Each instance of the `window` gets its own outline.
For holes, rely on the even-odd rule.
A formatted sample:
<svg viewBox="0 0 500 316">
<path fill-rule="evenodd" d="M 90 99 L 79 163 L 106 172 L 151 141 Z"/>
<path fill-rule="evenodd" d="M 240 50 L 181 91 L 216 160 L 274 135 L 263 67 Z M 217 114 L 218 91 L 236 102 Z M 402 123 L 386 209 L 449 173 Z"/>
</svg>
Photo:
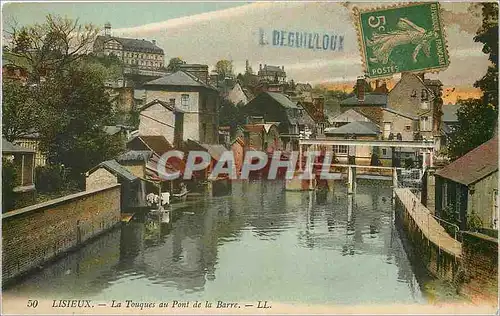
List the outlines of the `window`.
<svg viewBox="0 0 500 316">
<path fill-rule="evenodd" d="M 424 89 L 423 89 L 421 92 L 421 101 L 428 101 L 428 96 L 429 98 L 428 91 Z"/>
<path fill-rule="evenodd" d="M 405 131 L 410 131 L 411 130 L 411 126 L 410 125 L 406 125 L 405 127 Z"/>
<path fill-rule="evenodd" d="M 348 146 L 346 145 L 333 145 L 333 152 L 336 154 L 342 154 L 346 155 L 348 151 Z"/>
<path fill-rule="evenodd" d="M 189 95 L 187 94 L 182 94 L 181 97 L 181 105 L 184 106 L 188 106 L 189 104 Z"/>
<path fill-rule="evenodd" d="M 176 99 L 174 98 L 170 98 L 172 99 L 169 99 L 171 105 L 175 106 L 175 103 Z"/>
<path fill-rule="evenodd" d="M 383 148 L 385 149 L 382 149 L 382 155 L 385 156 L 387 155 L 387 149 Z"/>
<path fill-rule="evenodd" d="M 423 131 L 428 131 L 430 128 L 429 120 L 427 116 L 422 116 L 420 120 L 420 130 Z"/>
<path fill-rule="evenodd" d="M 391 130 L 391 123 L 389 122 L 384 122 L 384 126 L 383 135 L 384 139 L 387 139 L 389 137 Z"/>
</svg>

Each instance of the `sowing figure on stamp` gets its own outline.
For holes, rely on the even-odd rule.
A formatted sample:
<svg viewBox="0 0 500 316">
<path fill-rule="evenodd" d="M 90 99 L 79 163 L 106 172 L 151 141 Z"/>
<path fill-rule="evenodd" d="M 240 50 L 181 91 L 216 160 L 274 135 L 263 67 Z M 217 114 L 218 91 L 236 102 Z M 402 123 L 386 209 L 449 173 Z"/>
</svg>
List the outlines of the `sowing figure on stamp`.
<svg viewBox="0 0 500 316">
<path fill-rule="evenodd" d="M 372 48 L 373 55 L 376 56 L 370 58 L 370 62 L 375 62 L 383 64 L 387 64 L 390 56 L 394 48 L 403 45 L 416 45 L 412 56 L 414 64 L 416 63 L 418 54 L 422 49 L 426 56 L 430 57 L 430 41 L 434 39 L 434 35 L 432 31 L 427 31 L 423 28 L 418 26 L 412 22 L 405 18 L 400 18 L 396 26 L 396 30 L 394 31 L 383 34 L 374 33 L 371 40 L 367 38 L 367 46 Z"/>
</svg>

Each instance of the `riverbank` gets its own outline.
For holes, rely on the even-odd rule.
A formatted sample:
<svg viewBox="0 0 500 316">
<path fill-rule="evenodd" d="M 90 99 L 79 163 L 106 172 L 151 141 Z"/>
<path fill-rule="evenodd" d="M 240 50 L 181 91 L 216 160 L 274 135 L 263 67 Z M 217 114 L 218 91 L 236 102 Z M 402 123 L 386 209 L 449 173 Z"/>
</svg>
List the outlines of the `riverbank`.
<svg viewBox="0 0 500 316">
<path fill-rule="evenodd" d="M 408 257 L 394 221 L 390 186 L 360 184 L 355 195 L 348 196 L 345 184 L 337 182 L 334 189 L 319 200 L 314 192 L 287 192 L 284 181 L 252 181 L 233 183 L 231 194 L 218 197 L 208 197 L 195 204 L 187 204 L 172 213 L 171 221 L 166 225 L 146 216 L 137 218 L 106 234 L 77 251 L 33 274 L 4 292 L 12 297 L 28 297 L 39 300 L 70 299 L 88 299 L 98 302 L 137 300 L 160 303 L 176 300 L 196 302 L 224 300 L 234 302 L 267 300 L 271 302 L 295 302 L 300 306 L 341 308 L 354 306 L 425 305 L 430 301 L 424 284 L 414 268 L 417 259 Z M 214 309 L 214 313 L 227 311 Z M 158 313 L 155 309 L 147 313 Z M 256 309 L 249 313 L 261 312 Z M 94 309 L 93 313 L 102 311 Z"/>
</svg>

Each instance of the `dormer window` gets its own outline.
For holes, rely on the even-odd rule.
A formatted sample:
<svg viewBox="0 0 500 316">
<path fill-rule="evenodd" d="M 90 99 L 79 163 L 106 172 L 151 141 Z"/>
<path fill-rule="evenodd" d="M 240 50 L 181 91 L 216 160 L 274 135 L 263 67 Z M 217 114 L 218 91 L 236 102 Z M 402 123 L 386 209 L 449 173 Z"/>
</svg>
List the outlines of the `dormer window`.
<svg viewBox="0 0 500 316">
<path fill-rule="evenodd" d="M 421 92 L 421 101 L 428 101 L 429 97 L 428 91 L 424 89 Z"/>
</svg>

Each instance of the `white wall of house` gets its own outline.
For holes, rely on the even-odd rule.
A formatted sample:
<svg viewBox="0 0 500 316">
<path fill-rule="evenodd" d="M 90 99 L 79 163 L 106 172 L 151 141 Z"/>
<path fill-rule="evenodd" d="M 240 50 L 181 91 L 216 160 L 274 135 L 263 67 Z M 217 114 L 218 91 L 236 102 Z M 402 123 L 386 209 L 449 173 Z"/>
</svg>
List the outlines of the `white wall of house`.
<svg viewBox="0 0 500 316">
<path fill-rule="evenodd" d="M 417 122 L 409 118 L 384 110 L 383 113 L 383 127 L 382 127 L 384 134 L 384 138 L 386 138 L 387 128 L 388 124 L 390 126 L 389 133 L 393 133 L 395 137 L 400 132 L 402 136 L 402 140 L 409 141 L 413 140 L 414 132 L 418 131 L 418 126 Z"/>
<path fill-rule="evenodd" d="M 156 99 L 169 103 L 171 100 L 175 100 L 175 107 L 180 110 L 186 113 L 192 112 L 197 113 L 200 111 L 200 93 L 191 91 L 182 92 L 178 91 L 167 91 L 145 90 L 146 100 L 146 104 Z M 186 96 L 187 94 L 187 102 L 185 96 L 183 102 L 183 95 Z"/>
<path fill-rule="evenodd" d="M 482 179 L 473 185 L 469 186 L 467 213 L 470 214 L 474 212 L 481 220 L 484 228 L 498 229 L 498 220 L 497 216 L 498 200 L 498 172 L 495 172 Z M 474 193 L 470 193 L 472 188 L 474 189 Z"/>
<path fill-rule="evenodd" d="M 218 129 L 217 110 L 219 106 L 217 96 L 213 93 L 193 91 L 168 91 L 146 90 L 145 94 L 147 103 L 156 99 L 170 103 L 171 100 L 175 100 L 175 108 L 184 112 L 183 136 L 183 140 L 189 139 L 209 144 L 214 144 L 218 143 Z"/>
<path fill-rule="evenodd" d="M 248 103 L 248 100 L 240 85 L 238 84 L 236 84 L 231 91 L 229 91 L 227 98 L 233 103 L 236 105 L 241 102 L 245 105 Z"/>
<path fill-rule="evenodd" d="M 139 135 L 143 136 L 150 135 L 160 135 L 165 137 L 168 142 L 172 144 L 174 140 L 174 136 L 175 118 L 174 113 L 160 104 L 157 103 L 141 111 L 140 116 L 139 131 Z"/>
</svg>

